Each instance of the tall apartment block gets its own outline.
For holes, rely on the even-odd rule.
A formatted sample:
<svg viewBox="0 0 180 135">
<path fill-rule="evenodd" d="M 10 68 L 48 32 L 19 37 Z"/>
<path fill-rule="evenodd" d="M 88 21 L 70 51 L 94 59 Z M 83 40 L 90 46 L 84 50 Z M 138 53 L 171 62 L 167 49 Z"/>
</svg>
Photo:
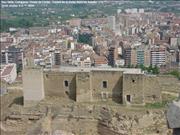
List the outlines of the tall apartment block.
<svg viewBox="0 0 180 135">
<path fill-rule="evenodd" d="M 115 62 L 118 56 L 117 48 L 115 47 L 110 47 L 108 51 L 109 52 L 108 57 L 108 65 L 113 66 L 111 67 L 115 66 Z"/>
<path fill-rule="evenodd" d="M 125 60 L 125 64 L 126 66 L 131 65 L 135 65 L 133 66 L 137 65 L 141 65 L 148 66 L 150 65 L 150 52 L 149 48 L 145 47 L 130 47 L 132 48 L 127 48 L 126 47 L 124 56 Z"/>
<path fill-rule="evenodd" d="M 56 50 L 53 54 L 53 65 L 60 65 L 61 63 L 61 56 L 60 51 Z"/>
<path fill-rule="evenodd" d="M 154 65 L 160 66 L 161 65 L 165 65 L 166 63 L 166 48 L 162 46 L 153 46 L 151 49 L 151 65 L 156 66 Z"/>
<path fill-rule="evenodd" d="M 116 20 L 115 16 L 110 16 L 106 19 L 108 19 L 108 26 L 111 30 L 115 31 L 116 29 Z"/>
<path fill-rule="evenodd" d="M 126 66 L 131 65 L 131 48 L 125 48 L 124 53 L 125 64 Z"/>
<path fill-rule="evenodd" d="M 137 61 L 137 65 L 141 65 L 148 66 L 150 65 L 150 49 L 148 48 L 139 48 L 136 50 L 136 54 L 137 58 L 136 56 Z"/>
<path fill-rule="evenodd" d="M 22 70 L 23 66 L 23 52 L 22 48 L 16 48 L 15 46 L 11 46 L 5 49 L 6 50 L 1 50 L 1 62 L 2 64 L 15 63 L 17 67 L 18 70 Z"/>
</svg>

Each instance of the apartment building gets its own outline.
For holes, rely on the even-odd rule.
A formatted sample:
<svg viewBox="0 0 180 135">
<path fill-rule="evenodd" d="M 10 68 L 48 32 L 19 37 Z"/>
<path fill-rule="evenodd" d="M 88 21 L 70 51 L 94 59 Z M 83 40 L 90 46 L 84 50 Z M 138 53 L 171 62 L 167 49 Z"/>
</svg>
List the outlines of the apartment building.
<svg viewBox="0 0 180 135">
<path fill-rule="evenodd" d="M 155 66 L 155 65 L 159 66 L 167 64 L 166 63 L 166 48 L 162 46 L 153 46 L 151 49 L 151 65 Z"/>
<path fill-rule="evenodd" d="M 22 48 L 18 48 L 14 46 L 8 46 L 10 47 L 3 49 L 5 50 L 1 50 L 1 62 L 2 64 L 15 63 L 17 67 L 18 70 L 22 70 L 23 66 L 23 52 Z"/>
</svg>

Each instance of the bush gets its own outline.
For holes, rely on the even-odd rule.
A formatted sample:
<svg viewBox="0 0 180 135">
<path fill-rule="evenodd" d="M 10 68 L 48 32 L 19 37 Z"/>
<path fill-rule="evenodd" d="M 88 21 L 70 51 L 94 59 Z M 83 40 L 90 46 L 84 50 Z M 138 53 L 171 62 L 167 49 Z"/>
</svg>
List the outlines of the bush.
<svg viewBox="0 0 180 135">
<path fill-rule="evenodd" d="M 168 74 L 172 75 L 179 79 L 180 81 L 180 71 L 176 70 L 169 72 Z"/>
<path fill-rule="evenodd" d="M 141 70 L 146 71 L 149 73 L 154 74 L 159 74 L 159 68 L 156 66 L 153 67 L 151 64 L 149 67 L 146 67 L 142 64 L 140 65 L 135 66 L 138 68 L 141 68 Z"/>
<path fill-rule="evenodd" d="M 167 102 L 165 101 L 162 102 L 151 103 L 147 103 L 145 106 L 145 107 L 149 108 L 153 109 L 152 108 L 156 109 L 160 108 L 164 108 L 166 106 Z"/>
</svg>

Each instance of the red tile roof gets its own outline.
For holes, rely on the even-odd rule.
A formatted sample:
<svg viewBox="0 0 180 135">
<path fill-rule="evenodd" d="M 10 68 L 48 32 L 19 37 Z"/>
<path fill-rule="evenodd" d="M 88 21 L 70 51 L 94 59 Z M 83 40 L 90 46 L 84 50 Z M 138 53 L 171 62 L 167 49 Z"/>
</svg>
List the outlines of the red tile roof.
<svg viewBox="0 0 180 135">
<path fill-rule="evenodd" d="M 1 76 L 5 76 L 9 74 L 10 74 L 11 70 L 12 72 L 13 66 L 14 65 L 8 65 L 10 66 L 6 66 L 4 70 L 2 71 Z"/>
</svg>

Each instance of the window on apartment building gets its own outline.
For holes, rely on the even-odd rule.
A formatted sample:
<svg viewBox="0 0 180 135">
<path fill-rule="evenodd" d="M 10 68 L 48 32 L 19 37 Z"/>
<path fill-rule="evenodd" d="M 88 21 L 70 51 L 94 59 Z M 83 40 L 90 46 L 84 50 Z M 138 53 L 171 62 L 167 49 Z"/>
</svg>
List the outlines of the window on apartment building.
<svg viewBox="0 0 180 135">
<path fill-rule="evenodd" d="M 130 95 L 126 95 L 126 100 L 129 102 L 131 102 L 131 96 Z"/>
<path fill-rule="evenodd" d="M 67 87 L 69 86 L 69 83 L 66 79 L 64 82 L 64 86 Z"/>
<path fill-rule="evenodd" d="M 103 81 L 102 84 L 103 88 L 107 88 L 107 81 Z"/>
</svg>

